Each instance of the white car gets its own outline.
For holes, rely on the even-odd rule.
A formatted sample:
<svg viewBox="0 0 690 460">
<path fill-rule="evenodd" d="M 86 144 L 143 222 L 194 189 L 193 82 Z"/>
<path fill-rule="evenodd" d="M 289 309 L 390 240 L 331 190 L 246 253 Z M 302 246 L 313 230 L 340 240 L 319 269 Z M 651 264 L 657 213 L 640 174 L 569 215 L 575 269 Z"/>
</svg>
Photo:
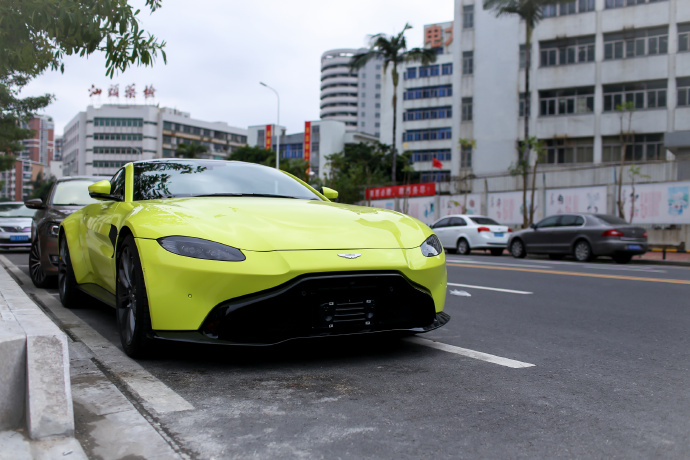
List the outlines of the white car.
<svg viewBox="0 0 690 460">
<path fill-rule="evenodd" d="M 0 248 L 4 249 L 19 248 L 29 248 L 31 243 L 30 241 L 32 220 L 35 210 L 27 208 L 23 202 L 4 202 L 0 204 Z"/>
<path fill-rule="evenodd" d="M 451 215 L 440 218 L 430 226 L 439 238 L 444 248 L 450 252 L 456 252 L 462 255 L 468 255 L 472 249 L 489 249 L 493 256 L 500 256 L 507 245 L 509 235 L 513 230 L 509 227 L 498 223 L 490 217 L 476 215 Z"/>
</svg>

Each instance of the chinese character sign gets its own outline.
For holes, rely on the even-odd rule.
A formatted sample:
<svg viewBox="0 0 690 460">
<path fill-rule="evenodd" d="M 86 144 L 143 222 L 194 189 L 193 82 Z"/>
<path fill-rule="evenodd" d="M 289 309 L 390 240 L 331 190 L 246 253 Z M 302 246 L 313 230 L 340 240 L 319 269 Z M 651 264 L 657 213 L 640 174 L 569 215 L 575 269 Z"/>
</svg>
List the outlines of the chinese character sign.
<svg viewBox="0 0 690 460">
<path fill-rule="evenodd" d="M 135 84 L 132 84 L 125 87 L 125 97 L 131 99 L 136 97 L 136 95 Z"/>
<path fill-rule="evenodd" d="M 102 94 L 102 90 L 100 88 L 96 88 L 94 84 L 93 83 L 91 87 L 89 90 L 89 96 L 91 97 L 95 96 L 99 96 Z"/>
<path fill-rule="evenodd" d="M 272 125 L 266 125 L 265 132 L 265 149 L 267 150 L 271 150 L 272 148 Z"/>
<path fill-rule="evenodd" d="M 153 86 L 154 85 L 149 85 L 147 86 L 146 86 L 143 92 L 144 92 L 145 99 L 153 98 L 155 95 L 155 91 L 156 91 Z"/>
<path fill-rule="evenodd" d="M 304 160 L 308 163 L 310 163 L 311 149 L 311 124 L 310 120 L 305 122 L 304 141 Z"/>
<path fill-rule="evenodd" d="M 632 224 L 690 224 L 690 182 L 676 182 L 672 183 L 646 184 L 636 185 L 633 189 L 632 185 L 623 185 L 622 190 L 625 216 L 625 220 L 631 221 L 632 214 Z"/>
<path fill-rule="evenodd" d="M 116 85 L 111 85 L 108 90 L 108 97 L 114 97 L 119 98 L 119 84 L 114 84 Z"/>
<path fill-rule="evenodd" d="M 366 189 L 366 198 L 370 200 L 399 197 L 410 197 L 435 195 L 436 191 L 436 183 L 422 183 L 420 184 L 397 186 L 391 186 Z"/>
<path fill-rule="evenodd" d="M 437 25 L 432 25 L 425 28 L 425 45 L 427 45 L 431 48 L 437 48 L 443 46 L 442 33 L 442 27 Z"/>
</svg>

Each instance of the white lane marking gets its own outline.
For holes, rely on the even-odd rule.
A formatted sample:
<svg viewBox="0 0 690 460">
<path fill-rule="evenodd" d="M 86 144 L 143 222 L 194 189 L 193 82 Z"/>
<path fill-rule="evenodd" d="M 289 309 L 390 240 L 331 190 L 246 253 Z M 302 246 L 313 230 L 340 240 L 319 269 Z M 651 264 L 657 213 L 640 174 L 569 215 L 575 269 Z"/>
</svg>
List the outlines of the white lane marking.
<svg viewBox="0 0 690 460">
<path fill-rule="evenodd" d="M 642 272 L 663 273 L 667 273 L 667 270 L 646 269 L 642 268 L 624 267 L 611 266 L 595 265 L 590 265 L 586 267 L 593 269 L 610 270 L 628 271 L 635 272 Z"/>
<path fill-rule="evenodd" d="M 480 265 L 486 265 L 507 266 L 511 267 L 534 268 L 541 268 L 545 269 L 554 268 L 548 265 L 524 264 L 498 263 L 494 262 L 488 262 L 472 260 L 462 259 L 446 259 L 447 262 L 462 264 L 473 265 L 471 264 Z"/>
<path fill-rule="evenodd" d="M 28 276 L 4 256 L 0 255 L 0 259 L 25 286 L 22 286 L 26 293 L 35 296 L 55 317 L 59 322 L 58 326 L 68 331 L 93 352 L 94 358 L 114 376 L 118 379 L 149 408 L 160 414 L 190 410 L 195 408 L 189 402 L 147 371 L 138 363 L 130 358 L 126 354 L 91 327 L 72 312 L 61 305 L 59 300 L 54 295 L 43 289 L 35 288 Z"/>
<path fill-rule="evenodd" d="M 463 284 L 453 283 L 447 283 L 447 285 L 452 286 L 462 287 L 483 290 L 488 290 L 493 291 L 510 293 L 519 294 L 524 294 L 526 295 L 533 294 L 533 292 L 506 289 L 481 286 Z"/>
<path fill-rule="evenodd" d="M 493 355 L 454 346 L 419 337 L 410 337 L 405 339 L 407 341 L 416 344 L 460 355 L 471 358 L 476 359 L 511 368 L 521 368 L 534 367 L 535 365 Z"/>
</svg>

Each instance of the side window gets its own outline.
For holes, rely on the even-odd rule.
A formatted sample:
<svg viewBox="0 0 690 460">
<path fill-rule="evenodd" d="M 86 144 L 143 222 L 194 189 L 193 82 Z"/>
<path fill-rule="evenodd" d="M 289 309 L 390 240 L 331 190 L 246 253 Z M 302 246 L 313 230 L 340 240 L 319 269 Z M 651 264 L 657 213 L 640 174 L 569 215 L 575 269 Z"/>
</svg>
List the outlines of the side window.
<svg viewBox="0 0 690 460">
<path fill-rule="evenodd" d="M 110 181 L 111 185 L 111 195 L 118 196 L 122 200 L 124 199 L 125 179 L 125 171 L 123 167 L 116 173 Z"/>
<path fill-rule="evenodd" d="M 580 226 L 584 225 L 585 219 L 584 221 L 584 217 L 580 216 L 576 216 L 575 221 L 573 225 L 578 226 Z"/>
<path fill-rule="evenodd" d="M 445 218 L 436 223 L 433 228 L 441 228 L 445 227 L 449 225 L 450 220 L 449 218 Z"/>
<path fill-rule="evenodd" d="M 563 227 L 570 227 L 575 225 L 575 222 L 577 218 L 577 216 L 571 215 L 562 215 L 558 226 Z"/>
<path fill-rule="evenodd" d="M 467 225 L 464 219 L 460 218 L 452 218 L 451 221 L 451 226 L 457 227 L 460 226 L 465 226 Z"/>
<path fill-rule="evenodd" d="M 555 227 L 560 216 L 556 215 L 558 216 L 551 216 L 544 219 L 538 223 L 536 227 L 539 228 L 548 228 Z"/>
</svg>

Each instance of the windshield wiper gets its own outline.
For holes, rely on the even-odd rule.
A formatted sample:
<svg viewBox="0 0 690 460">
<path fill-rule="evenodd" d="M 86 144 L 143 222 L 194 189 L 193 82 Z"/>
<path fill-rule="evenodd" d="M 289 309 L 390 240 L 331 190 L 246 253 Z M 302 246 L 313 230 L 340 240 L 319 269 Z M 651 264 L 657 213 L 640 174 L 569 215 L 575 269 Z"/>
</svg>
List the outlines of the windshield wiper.
<svg viewBox="0 0 690 460">
<path fill-rule="evenodd" d="M 260 197 L 283 198 L 298 199 L 298 197 L 292 196 L 274 194 L 256 193 L 215 193 L 211 194 L 192 195 L 192 197 Z"/>
</svg>

